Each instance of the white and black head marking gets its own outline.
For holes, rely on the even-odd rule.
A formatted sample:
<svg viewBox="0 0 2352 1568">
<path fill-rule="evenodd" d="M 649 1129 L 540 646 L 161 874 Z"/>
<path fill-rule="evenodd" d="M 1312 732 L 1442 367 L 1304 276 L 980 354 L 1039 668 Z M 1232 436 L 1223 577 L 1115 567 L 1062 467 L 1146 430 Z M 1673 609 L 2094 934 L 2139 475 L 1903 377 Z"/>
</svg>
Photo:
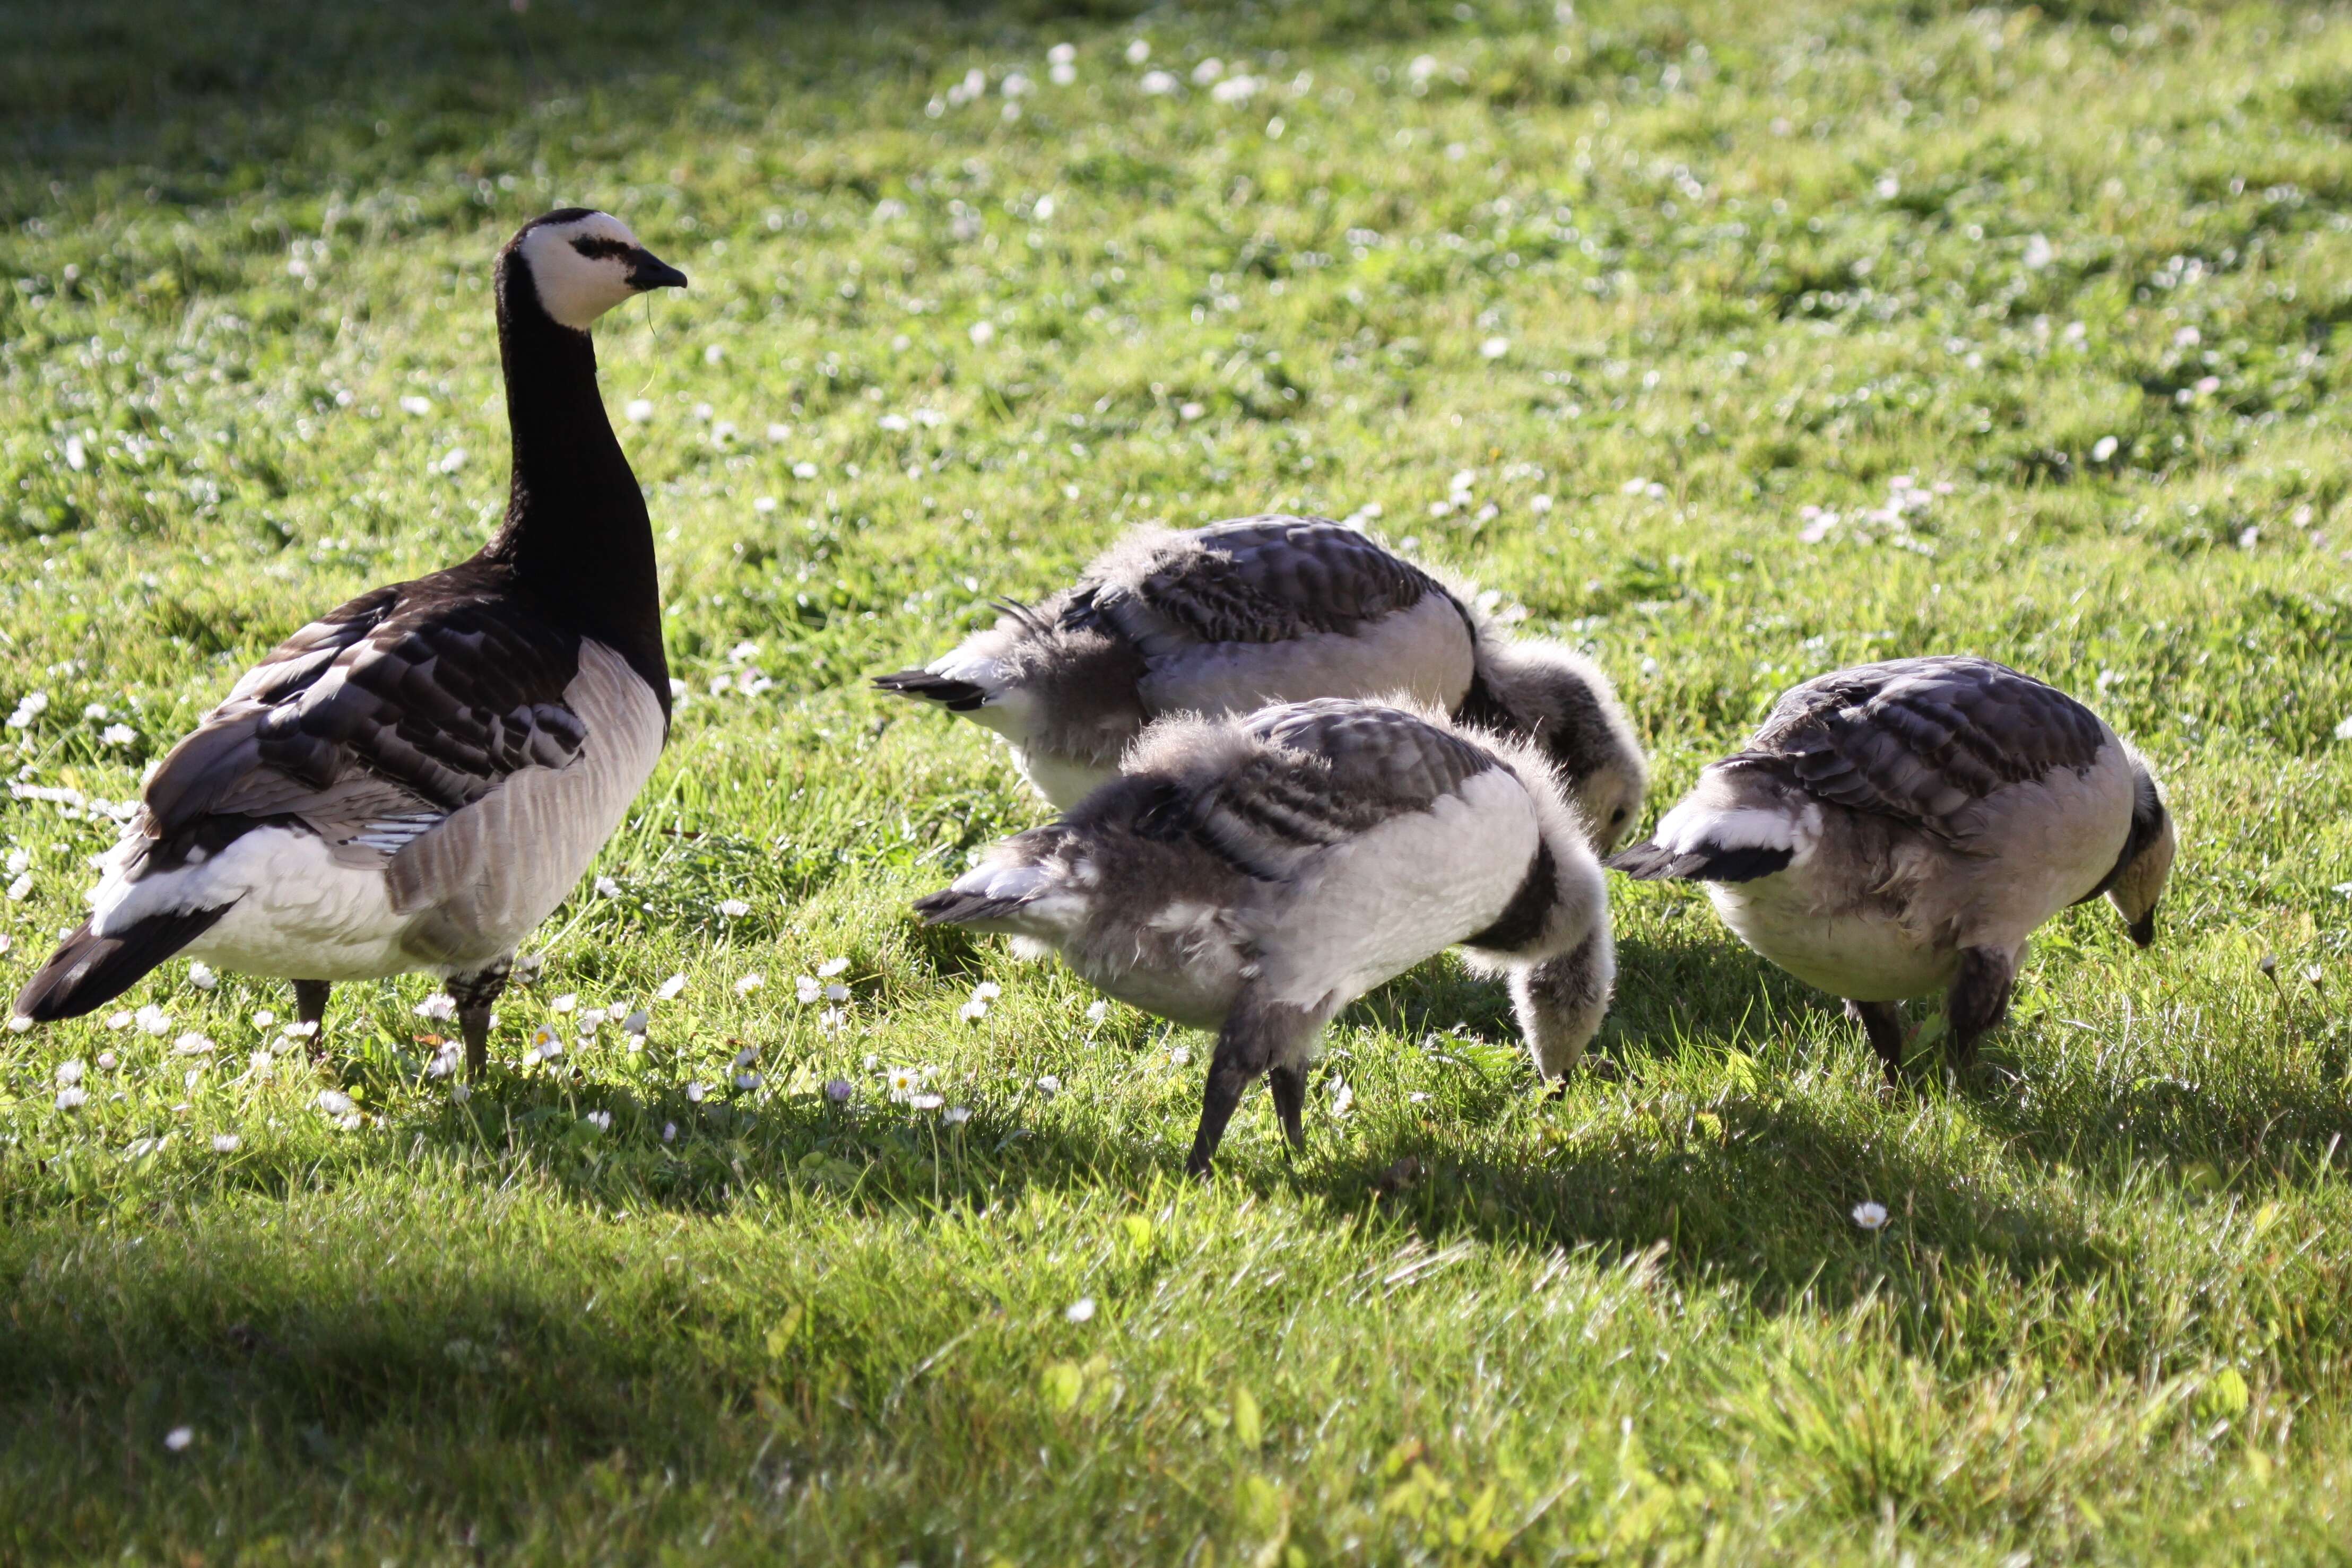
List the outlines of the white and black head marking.
<svg viewBox="0 0 2352 1568">
<path fill-rule="evenodd" d="M 687 276 L 653 256 L 621 220 L 601 211 L 573 207 L 547 214 L 525 227 L 509 248 L 526 270 L 541 308 L 559 325 L 583 331 L 610 308 L 650 288 L 687 287 Z"/>
</svg>

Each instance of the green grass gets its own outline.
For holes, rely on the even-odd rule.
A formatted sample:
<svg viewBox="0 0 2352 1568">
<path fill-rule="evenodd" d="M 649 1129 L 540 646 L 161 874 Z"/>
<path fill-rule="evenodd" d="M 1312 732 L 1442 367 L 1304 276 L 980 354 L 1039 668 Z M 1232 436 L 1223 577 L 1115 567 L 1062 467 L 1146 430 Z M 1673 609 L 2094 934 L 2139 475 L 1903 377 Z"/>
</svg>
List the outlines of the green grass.
<svg viewBox="0 0 2352 1568">
<path fill-rule="evenodd" d="M 505 1002 L 491 1080 L 465 1103 L 422 1076 L 425 980 L 340 988 L 328 1061 L 252 1063 L 281 988 L 172 966 L 127 998 L 170 1013 L 163 1035 L 79 1022 L 0 1047 L 0 1561 L 645 1562 L 2345 1561 L 2352 1536 L 2352 1034 L 2344 1019 L 2352 866 L 2352 13 L 2227 7 L 1443 4 L 762 10 L 733 0 L 279 6 L 110 1 L 0 12 L 0 706 L 49 697 L 0 739 L 28 889 L 0 906 L 12 987 L 76 913 L 113 802 L 251 659 L 318 609 L 470 551 L 501 504 L 504 444 L 486 267 L 506 233 L 560 201 L 608 205 L 694 281 L 600 334 L 609 392 L 662 535 L 672 661 L 695 692 L 634 818 L 544 936 L 545 974 Z M 978 735 L 867 695 L 863 676 L 936 652 L 1140 520 L 1377 507 L 1385 535 L 1477 579 L 1612 671 L 1656 758 L 1655 811 L 1798 678 L 1859 659 L 1958 649 L 2000 657 L 2080 693 L 2156 758 L 2186 834 L 2158 947 L 2137 955 L 2102 904 L 2066 913 L 2036 943 L 1999 1048 L 2019 1086 L 1881 1096 L 1868 1051 L 1832 1007 L 1744 952 L 1685 891 L 1617 884 L 1622 989 L 1598 1052 L 1622 1072 L 1539 1100 L 1498 990 L 1436 961 L 1365 1000 L 1333 1029 L 1297 1164 L 1253 1095 L 1206 1188 L 1180 1182 L 1206 1048 L 984 942 L 917 929 L 905 905 L 1040 809 Z M 681 973 L 640 1051 L 610 1026 L 553 1064 L 517 1065 L 559 996 L 636 1006 Z M 890 1103 L 880 1071 L 921 1065 L 968 1124 Z M 835 956 L 852 994 L 836 1033 L 793 985 Z M 1881 511 L 1897 477 L 1930 489 L 1899 528 Z M 55 1106 L 65 1061 L 87 1063 L 85 1106 Z"/>
</svg>

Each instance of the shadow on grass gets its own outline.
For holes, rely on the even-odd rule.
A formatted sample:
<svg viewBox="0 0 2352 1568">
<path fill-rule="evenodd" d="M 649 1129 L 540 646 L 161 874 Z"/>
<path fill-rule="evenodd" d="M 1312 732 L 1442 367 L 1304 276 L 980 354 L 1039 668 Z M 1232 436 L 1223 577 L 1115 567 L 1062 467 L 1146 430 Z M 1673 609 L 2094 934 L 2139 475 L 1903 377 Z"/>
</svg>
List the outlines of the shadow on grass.
<svg viewBox="0 0 2352 1568">
<path fill-rule="evenodd" d="M 85 5 L 0 6 L 0 144 L 11 152 L 7 221 L 29 219 L 60 194 L 49 183 L 149 186 L 151 202 L 190 206 L 264 191 L 301 200 L 415 178 L 459 160 L 477 179 L 530 165 L 535 122 L 548 110 L 586 103 L 597 138 L 664 132 L 681 113 L 712 134 L 740 138 L 782 95 L 809 98 L 820 116 L 839 113 L 867 94 L 843 96 L 845 72 L 863 72 L 919 112 L 926 96 L 961 77 L 973 50 L 1037 62 L 1048 44 L 1117 28 L 1148 9 L 1142 0 L 890 0 L 861 6 L 815 0 L 388 0 L 353 6 L 289 6 L 266 0 L 91 0 Z M 1225 47 L 1335 47 L 1469 29 L 1446 7 L 1392 0 L 1262 7 L 1226 1 L 1185 8 L 1214 15 Z M 460 222 L 473 196 L 461 189 L 456 204 L 412 216 Z"/>
</svg>

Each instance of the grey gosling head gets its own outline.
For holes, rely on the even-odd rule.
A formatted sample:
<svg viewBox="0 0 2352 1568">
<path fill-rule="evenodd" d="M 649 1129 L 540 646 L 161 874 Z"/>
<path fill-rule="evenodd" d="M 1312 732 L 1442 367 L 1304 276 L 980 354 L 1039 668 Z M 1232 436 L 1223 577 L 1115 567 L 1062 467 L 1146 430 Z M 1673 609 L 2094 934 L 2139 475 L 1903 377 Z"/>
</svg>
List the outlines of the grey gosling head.
<svg viewBox="0 0 2352 1568">
<path fill-rule="evenodd" d="M 2030 933 L 2062 907 L 2108 894 L 2138 945 L 2147 946 L 2177 841 L 2162 794 L 2143 760 L 2087 707 L 2058 690 L 1982 658 L 1943 656 L 1892 661 L 1825 674 L 1787 692 L 1744 749 L 1705 768 L 1695 789 L 1660 821 L 1651 838 L 1607 862 L 1633 878 L 1701 881 L 1726 924 L 1753 950 L 1806 982 L 1844 998 L 1893 1080 L 1902 1061 L 1901 1000 L 1947 989 L 1948 1059 L 1963 1067 L 2005 1014 L 2015 970 Z"/>
<path fill-rule="evenodd" d="M 666 739 L 670 701 L 654 548 L 645 500 L 601 403 L 589 326 L 624 298 L 687 283 L 610 214 L 569 208 L 533 219 L 499 253 L 494 292 L 514 457 L 505 523 L 480 552 L 454 568 L 366 593 L 297 631 L 250 671 L 152 772 L 128 831 L 105 860 L 88 920 L 65 938 L 16 998 L 17 1018 L 45 1022 L 90 1012 L 181 954 L 253 975 L 292 978 L 300 1020 L 320 1024 L 332 983 L 425 971 L 445 978 L 473 1071 L 483 1066 L 489 1009 L 505 985 L 517 946 L 573 888 L 652 769 Z"/>
<path fill-rule="evenodd" d="M 1146 731 L 1119 774 L 1056 821 L 1000 842 L 955 883 L 915 904 L 925 919 L 1009 934 L 1025 952 L 1056 951 L 1094 986 L 1146 1011 L 1219 1032 L 1188 1171 L 1204 1176 L 1244 1087 L 1265 1073 L 1285 1135 L 1300 1148 L 1307 1067 L 1324 1025 L 1350 1001 L 1439 951 L 1458 946 L 1475 967 L 1505 972 L 1539 1073 L 1557 1077 L 1572 1068 L 1601 1021 L 1613 983 L 1613 955 L 1603 880 L 1582 823 L 1547 761 L 1530 746 L 1463 729 L 1434 713 L 1356 701 L 1328 699 L 1266 707 L 1241 717 L 1166 719 Z"/>
<path fill-rule="evenodd" d="M 1598 851 L 1618 843 L 1638 812 L 1646 775 L 1640 750 L 1608 681 L 1587 659 L 1555 644 L 1509 638 L 1475 612 L 1473 599 L 1354 529 L 1325 519 L 1267 515 L 1187 531 L 1139 528 L 1090 564 L 1076 584 L 1032 607 L 1005 603 L 997 623 L 923 668 L 877 676 L 879 689 L 929 703 L 996 732 L 1033 785 L 1057 808 L 1067 810 L 1117 774 L 1120 755 L 1153 718 L 1187 712 L 1214 716 L 1286 701 L 1403 696 L 1510 737 L 1532 739 L 1565 780 Z"/>
</svg>

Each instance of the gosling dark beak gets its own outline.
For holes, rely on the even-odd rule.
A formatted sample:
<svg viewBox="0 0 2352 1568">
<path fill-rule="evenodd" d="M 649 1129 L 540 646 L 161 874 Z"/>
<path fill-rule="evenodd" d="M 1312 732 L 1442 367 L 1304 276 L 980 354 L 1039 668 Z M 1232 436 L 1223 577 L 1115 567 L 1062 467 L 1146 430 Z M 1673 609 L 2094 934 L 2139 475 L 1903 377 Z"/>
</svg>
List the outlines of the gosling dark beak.
<svg viewBox="0 0 2352 1568">
<path fill-rule="evenodd" d="M 661 287 L 687 287 L 688 281 L 685 274 L 657 258 L 648 251 L 640 248 L 632 254 L 627 279 L 631 287 L 641 292 Z"/>
<path fill-rule="evenodd" d="M 2127 928 L 2128 936 L 2137 946 L 2144 949 L 2152 946 L 2156 936 L 2156 913 L 2152 908 L 2137 920 L 2130 923 Z"/>
</svg>

